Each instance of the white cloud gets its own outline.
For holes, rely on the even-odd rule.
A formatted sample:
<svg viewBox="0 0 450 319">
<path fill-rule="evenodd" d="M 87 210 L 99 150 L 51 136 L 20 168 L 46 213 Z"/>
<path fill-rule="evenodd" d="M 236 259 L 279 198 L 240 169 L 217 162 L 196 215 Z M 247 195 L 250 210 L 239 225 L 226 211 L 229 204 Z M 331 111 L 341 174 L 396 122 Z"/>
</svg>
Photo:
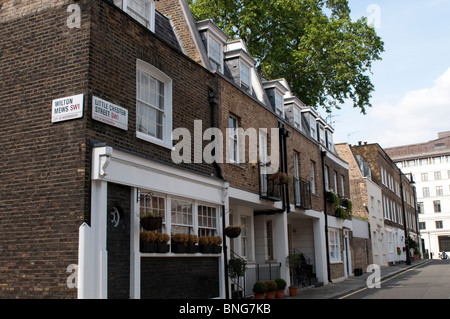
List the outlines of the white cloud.
<svg viewBox="0 0 450 319">
<path fill-rule="evenodd" d="M 437 138 L 437 132 L 450 130 L 450 67 L 446 72 L 435 81 L 433 87 L 408 92 L 396 103 L 386 103 L 374 104 L 372 109 L 367 113 L 370 120 L 370 130 L 367 134 L 367 140 L 373 143 L 378 143 L 383 147 L 397 146 L 423 142 Z"/>
</svg>

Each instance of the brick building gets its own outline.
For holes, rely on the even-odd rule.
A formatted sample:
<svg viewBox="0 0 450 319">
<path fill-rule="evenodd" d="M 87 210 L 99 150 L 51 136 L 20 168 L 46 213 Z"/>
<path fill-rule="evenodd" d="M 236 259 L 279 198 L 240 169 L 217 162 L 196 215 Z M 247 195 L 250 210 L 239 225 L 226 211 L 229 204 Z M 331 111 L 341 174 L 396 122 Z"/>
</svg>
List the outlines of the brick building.
<svg viewBox="0 0 450 319">
<path fill-rule="evenodd" d="M 158 1 L 113 0 L 49 1 L 36 2 L 21 0 L 1 4 L 0 23 L 2 28 L 0 98 L 3 117 L 0 131 L 6 138 L 1 148 L 0 285 L 2 297 L 87 298 L 223 298 L 228 295 L 226 268 L 231 251 L 249 262 L 247 289 L 251 289 L 251 269 L 273 268 L 275 276 L 290 279 L 284 260 L 291 251 L 302 252 L 318 280 L 322 282 L 351 275 L 351 219 L 341 220 L 325 199 L 325 183 L 344 199 L 349 193 L 348 164 L 339 157 L 332 142 L 332 130 L 317 113 L 293 96 L 284 80 L 262 82 L 254 67 L 255 63 L 242 40 L 232 41 L 210 21 L 195 22 L 185 0 Z M 222 238 L 221 248 L 215 252 L 175 252 L 175 242 L 169 241 L 169 251 L 148 252 L 142 251 L 140 215 L 151 212 L 162 217 L 162 223 L 150 232 L 169 235 L 173 241 L 177 234 Z M 230 240 L 223 235 L 223 226 L 235 223 L 244 227 L 240 238 Z M 255 129 L 256 135 L 242 136 L 233 133 L 236 128 Z M 206 134 L 208 128 L 217 128 L 225 134 L 214 139 Z M 288 182 L 280 186 L 273 177 L 285 173 Z M 261 170 L 265 165 L 274 171 Z M 74 289 L 74 276 L 79 289 Z M 257 152 L 257 161 L 250 156 Z"/>
<path fill-rule="evenodd" d="M 372 227 L 371 231 L 377 233 L 373 234 L 372 243 L 374 239 L 380 241 L 374 249 L 379 251 L 378 258 L 373 259 L 375 263 L 381 262 L 394 263 L 407 260 L 408 257 L 413 258 L 413 252 L 409 252 L 409 246 L 408 237 L 417 242 L 419 234 L 417 219 L 415 183 L 399 169 L 383 148 L 376 144 L 359 143 L 350 147 L 351 151 L 353 155 L 367 173 L 369 167 L 371 179 L 381 190 L 381 201 L 380 206 L 382 207 L 384 223 L 384 235 L 383 232 L 383 227 Z M 378 212 L 378 200 L 376 200 L 376 195 L 377 191 L 373 189 L 373 195 L 367 194 L 373 198 L 373 203 L 371 199 L 367 199 L 366 206 L 370 204 L 369 216 L 371 211 Z M 378 213 L 371 216 L 379 221 L 380 218 Z M 385 253 L 381 253 L 384 247 Z M 356 192 L 361 190 L 354 189 Z"/>
</svg>

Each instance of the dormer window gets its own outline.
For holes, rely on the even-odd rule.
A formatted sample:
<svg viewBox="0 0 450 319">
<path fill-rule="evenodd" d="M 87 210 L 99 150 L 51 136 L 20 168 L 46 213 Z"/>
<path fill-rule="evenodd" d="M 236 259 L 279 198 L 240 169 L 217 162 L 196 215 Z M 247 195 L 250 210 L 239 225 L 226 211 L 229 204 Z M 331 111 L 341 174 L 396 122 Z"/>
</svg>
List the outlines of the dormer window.
<svg viewBox="0 0 450 319">
<path fill-rule="evenodd" d="M 284 115 L 284 100 L 282 95 L 277 92 L 275 92 L 275 105 L 276 113 L 281 116 L 283 117 Z"/>
<path fill-rule="evenodd" d="M 223 72 L 223 47 L 218 41 L 213 38 L 215 37 L 209 37 L 208 46 L 208 57 L 213 68 L 214 69 L 220 72 Z"/>
<path fill-rule="evenodd" d="M 333 150 L 334 145 L 333 138 L 333 133 L 334 132 L 330 131 L 330 127 L 327 127 L 326 130 L 326 139 L 327 147 L 329 150 Z"/>
<path fill-rule="evenodd" d="M 302 130 L 301 123 L 301 114 L 300 109 L 294 106 L 293 109 L 293 113 L 294 125 L 297 129 Z"/>
<path fill-rule="evenodd" d="M 325 127 L 319 122 L 317 126 L 318 126 L 318 142 L 324 146 L 326 146 L 325 135 Z"/>
<path fill-rule="evenodd" d="M 317 140 L 316 123 L 316 119 L 312 116 L 310 116 L 310 131 L 311 137 L 315 140 Z"/>
<path fill-rule="evenodd" d="M 224 74 L 224 48 L 225 44 L 228 39 L 228 36 L 210 20 L 204 20 L 197 22 L 197 29 L 199 32 L 203 43 L 206 49 L 209 62 L 210 62 L 212 69 Z"/>
<path fill-rule="evenodd" d="M 241 86 L 244 86 L 249 92 L 251 88 L 251 78 L 250 67 L 249 67 L 242 61 L 240 61 L 240 81 Z"/>
<path fill-rule="evenodd" d="M 288 89 L 278 80 L 274 80 L 272 81 L 264 82 L 263 87 L 275 113 L 284 119 L 285 117 L 285 109 L 286 105 L 285 96 Z"/>
<path fill-rule="evenodd" d="M 248 93 L 251 95 L 253 94 L 253 81 L 256 81 L 253 77 L 253 71 L 252 69 L 257 62 L 248 54 L 247 48 L 245 44 L 242 40 L 236 40 L 227 43 L 226 47 L 225 56 L 225 60 L 231 76 L 235 82 L 237 84 Z"/>
<path fill-rule="evenodd" d="M 148 29 L 153 32 L 155 32 L 155 4 L 154 0 L 123 0 L 123 10 L 136 20 L 143 25 Z"/>
</svg>

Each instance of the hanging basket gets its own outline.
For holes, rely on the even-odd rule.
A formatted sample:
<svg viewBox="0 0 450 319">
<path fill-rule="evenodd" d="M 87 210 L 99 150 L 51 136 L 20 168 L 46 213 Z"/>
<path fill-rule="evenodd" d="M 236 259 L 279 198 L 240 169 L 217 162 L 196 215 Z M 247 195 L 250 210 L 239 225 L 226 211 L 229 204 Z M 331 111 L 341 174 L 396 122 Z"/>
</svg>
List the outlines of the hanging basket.
<svg viewBox="0 0 450 319">
<path fill-rule="evenodd" d="M 242 229 L 242 227 L 238 226 L 226 226 L 224 230 L 225 235 L 230 238 L 234 238 L 238 237 L 241 233 Z"/>
<path fill-rule="evenodd" d="M 162 225 L 162 217 L 141 217 L 140 222 L 141 227 L 148 231 L 155 230 L 159 229 Z"/>
</svg>

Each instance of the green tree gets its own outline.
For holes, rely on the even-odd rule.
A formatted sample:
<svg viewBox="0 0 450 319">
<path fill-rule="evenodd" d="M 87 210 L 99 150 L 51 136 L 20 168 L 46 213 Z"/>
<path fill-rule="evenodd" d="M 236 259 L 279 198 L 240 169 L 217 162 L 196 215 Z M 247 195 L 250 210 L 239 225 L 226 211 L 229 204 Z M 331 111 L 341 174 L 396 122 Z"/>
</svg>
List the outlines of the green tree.
<svg viewBox="0 0 450 319">
<path fill-rule="evenodd" d="M 308 105 L 324 108 L 328 111 L 332 111 L 333 107 L 340 108 L 346 100 L 351 99 L 355 107 L 365 114 L 367 107 L 371 107 L 370 100 L 374 87 L 370 79 L 372 61 L 381 60 L 381 54 L 384 50 L 384 44 L 373 28 L 368 26 L 366 17 L 351 21 L 348 0 L 187 0 L 196 19 L 211 19 L 233 39 L 240 38 L 245 41 L 251 54 L 257 61 L 258 72 L 266 79 L 286 78 L 294 94 Z"/>
</svg>

